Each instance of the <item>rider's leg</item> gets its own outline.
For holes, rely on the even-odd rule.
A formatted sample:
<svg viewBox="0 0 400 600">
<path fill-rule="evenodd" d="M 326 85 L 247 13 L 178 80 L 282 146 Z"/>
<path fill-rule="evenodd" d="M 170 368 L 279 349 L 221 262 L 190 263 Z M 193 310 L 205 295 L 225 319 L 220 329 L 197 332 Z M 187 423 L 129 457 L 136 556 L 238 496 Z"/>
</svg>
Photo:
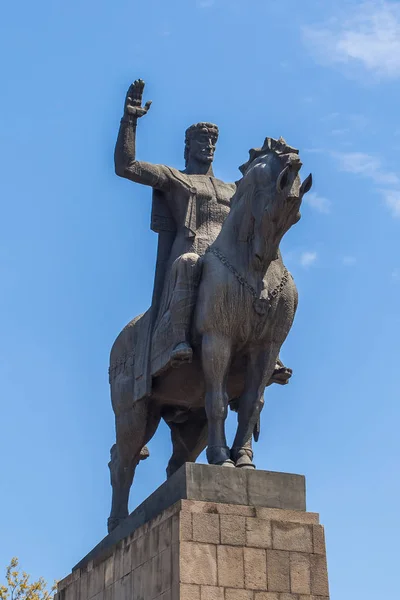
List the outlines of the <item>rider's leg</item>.
<svg viewBox="0 0 400 600">
<path fill-rule="evenodd" d="M 173 334 L 174 348 L 171 356 L 173 363 L 188 362 L 192 361 L 192 350 L 189 339 L 191 322 L 194 308 L 196 303 L 197 291 L 200 275 L 199 255 L 192 253 L 186 253 L 175 260 L 172 267 L 171 276 L 175 281 L 170 307 L 171 319 Z"/>
</svg>

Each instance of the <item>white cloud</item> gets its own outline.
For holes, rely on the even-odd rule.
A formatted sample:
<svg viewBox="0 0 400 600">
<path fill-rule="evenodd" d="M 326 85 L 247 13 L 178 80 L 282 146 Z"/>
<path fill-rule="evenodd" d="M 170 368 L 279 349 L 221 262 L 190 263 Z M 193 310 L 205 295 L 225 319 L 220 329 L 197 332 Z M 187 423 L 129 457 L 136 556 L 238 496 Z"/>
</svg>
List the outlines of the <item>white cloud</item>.
<svg viewBox="0 0 400 600">
<path fill-rule="evenodd" d="M 196 3 L 199 8 L 208 8 L 214 5 L 214 0 L 197 0 L 197 3 Z"/>
<path fill-rule="evenodd" d="M 354 266 L 357 262 L 357 261 L 356 257 L 352 256 L 344 256 L 342 259 L 342 261 L 343 265 L 348 266 Z"/>
<path fill-rule="evenodd" d="M 400 270 L 399 268 L 394 268 L 391 274 L 391 277 L 393 281 L 400 281 Z"/>
<path fill-rule="evenodd" d="M 385 203 L 391 212 L 394 217 L 400 218 L 400 190 L 382 190 L 384 197 Z"/>
<path fill-rule="evenodd" d="M 348 128 L 335 128 L 337 129 L 332 129 L 331 132 L 330 132 L 332 136 L 343 136 L 350 133 L 350 129 Z"/>
<path fill-rule="evenodd" d="M 317 257 L 317 253 L 315 252 L 303 252 L 300 258 L 300 262 L 301 266 L 305 267 L 309 267 L 310 266 L 316 261 Z"/>
<path fill-rule="evenodd" d="M 326 26 L 303 27 L 304 40 L 311 49 L 317 60 L 330 64 L 335 63 L 349 66 L 362 67 L 367 71 L 379 77 L 390 78 L 396 78 L 400 76 L 400 3 L 384 0 L 373 0 L 356 3 L 353 10 L 333 19 Z"/>
<path fill-rule="evenodd" d="M 389 209 L 393 217 L 400 218 L 400 179 L 398 175 L 391 171 L 386 171 L 379 158 L 365 153 L 355 152 L 347 153 L 331 153 L 339 163 L 339 168 L 343 171 L 355 174 L 369 179 L 375 184 L 380 186 L 384 185 L 397 187 L 386 189 L 378 188 L 384 199 L 385 204 Z"/>
<path fill-rule="evenodd" d="M 332 153 L 338 162 L 341 170 L 347 172 L 366 177 L 378 184 L 389 185 L 395 185 L 400 183 L 400 180 L 396 173 L 386 170 L 379 158 L 365 153 L 357 152 L 350 152 L 346 153 Z"/>
<path fill-rule="evenodd" d="M 328 214 L 331 208 L 331 201 L 324 197 L 319 195 L 314 192 L 310 192 L 304 196 L 304 201 L 312 208 L 316 210 L 321 213 Z"/>
</svg>

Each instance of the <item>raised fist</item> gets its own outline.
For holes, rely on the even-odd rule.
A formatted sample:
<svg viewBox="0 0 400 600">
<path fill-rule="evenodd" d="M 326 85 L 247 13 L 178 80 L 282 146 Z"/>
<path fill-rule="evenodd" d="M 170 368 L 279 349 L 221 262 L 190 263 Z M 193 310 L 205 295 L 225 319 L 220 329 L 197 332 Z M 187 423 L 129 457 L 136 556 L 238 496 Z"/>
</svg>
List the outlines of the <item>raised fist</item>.
<svg viewBox="0 0 400 600">
<path fill-rule="evenodd" d="M 143 80 L 139 79 L 134 81 L 134 83 L 130 85 L 125 101 L 125 105 L 124 109 L 125 115 L 130 117 L 136 119 L 143 117 L 148 111 L 151 105 L 151 101 L 146 102 L 146 103 L 142 108 L 142 102 L 143 92 L 145 84 Z"/>
</svg>

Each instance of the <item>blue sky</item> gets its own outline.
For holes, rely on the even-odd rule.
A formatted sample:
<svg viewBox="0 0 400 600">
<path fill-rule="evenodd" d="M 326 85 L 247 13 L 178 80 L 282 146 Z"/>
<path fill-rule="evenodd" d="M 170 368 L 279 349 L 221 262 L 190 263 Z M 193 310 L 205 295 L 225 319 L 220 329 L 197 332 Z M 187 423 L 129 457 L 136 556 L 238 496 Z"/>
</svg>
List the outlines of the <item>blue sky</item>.
<svg viewBox="0 0 400 600">
<path fill-rule="evenodd" d="M 0 566 L 17 554 L 27 572 L 50 579 L 61 577 L 104 536 L 111 495 L 107 463 L 114 434 L 107 379 L 108 353 L 114 338 L 127 321 L 147 308 L 151 297 L 156 238 L 149 230 L 151 191 L 117 178 L 113 172 L 113 149 L 127 86 L 138 76 L 147 82 L 145 94 L 154 104 L 138 128 L 138 158 L 182 168 L 184 129 L 197 120 L 216 121 L 221 131 L 215 162 L 215 174 L 226 181 L 236 180 L 249 148 L 261 144 L 265 136 L 282 136 L 301 149 L 305 175 L 312 170 L 315 184 L 302 209 L 303 220 L 286 235 L 282 251 L 300 291 L 298 318 L 281 354 L 295 374 L 289 387 L 268 389 L 256 457 L 258 468 L 306 474 L 309 510 L 320 512 L 326 530 L 332 600 L 393 598 L 397 590 L 399 511 L 398 359 L 400 279 L 400 123 L 398 117 L 400 81 L 400 3 L 381 1 L 251 0 L 197 0 L 97 1 L 23 0 L 3 6 L 0 41 L 2 92 L 0 97 L 1 143 L 0 324 L 1 435 Z M 131 500 L 132 509 L 162 482 L 171 447 L 165 425 L 150 443 L 151 458 L 138 469 Z M 231 415 L 227 428 L 231 437 L 235 423 Z"/>
</svg>

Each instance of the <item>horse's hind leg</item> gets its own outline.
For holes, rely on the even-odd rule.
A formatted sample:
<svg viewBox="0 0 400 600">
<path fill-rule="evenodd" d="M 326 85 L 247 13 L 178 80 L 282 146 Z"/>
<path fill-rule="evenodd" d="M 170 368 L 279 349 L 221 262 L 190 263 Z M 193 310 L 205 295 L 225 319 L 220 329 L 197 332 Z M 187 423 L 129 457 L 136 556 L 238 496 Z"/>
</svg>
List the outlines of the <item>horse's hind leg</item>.
<svg viewBox="0 0 400 600">
<path fill-rule="evenodd" d="M 253 460 L 252 441 L 252 436 L 258 421 L 264 404 L 263 397 L 264 390 L 274 370 L 279 349 L 274 347 L 267 350 L 254 350 L 249 357 L 246 379 L 245 388 L 238 402 L 238 426 L 231 453 L 231 456 L 237 467 L 243 467 L 254 468 Z"/>
<path fill-rule="evenodd" d="M 232 466 L 233 464 L 230 458 L 230 452 L 226 442 L 225 429 L 225 421 L 227 416 L 228 402 L 228 397 L 226 389 L 227 376 L 231 360 L 232 345 L 230 339 L 220 334 L 204 334 L 202 341 L 202 364 L 205 380 L 206 394 L 205 405 L 208 422 L 208 439 L 207 458 L 209 463 L 227 466 Z"/>
<path fill-rule="evenodd" d="M 111 460 L 109 464 L 111 477 L 112 493 L 112 504 L 110 516 L 108 520 L 108 531 L 111 532 L 124 519 L 128 516 L 128 508 L 129 494 L 136 468 L 140 460 L 144 458 L 142 450 L 155 433 L 160 420 L 159 411 L 154 409 L 153 403 L 147 399 L 136 403 L 128 410 L 116 412 L 116 443 L 111 450 Z"/>
<path fill-rule="evenodd" d="M 173 446 L 173 453 L 167 467 L 167 477 L 169 477 L 182 466 L 185 462 L 195 462 L 197 458 L 207 445 L 207 436 L 208 432 L 207 421 L 207 417 L 204 409 L 200 409 L 192 412 L 187 420 L 181 423 L 168 422 L 171 432 L 171 438 Z"/>
</svg>

